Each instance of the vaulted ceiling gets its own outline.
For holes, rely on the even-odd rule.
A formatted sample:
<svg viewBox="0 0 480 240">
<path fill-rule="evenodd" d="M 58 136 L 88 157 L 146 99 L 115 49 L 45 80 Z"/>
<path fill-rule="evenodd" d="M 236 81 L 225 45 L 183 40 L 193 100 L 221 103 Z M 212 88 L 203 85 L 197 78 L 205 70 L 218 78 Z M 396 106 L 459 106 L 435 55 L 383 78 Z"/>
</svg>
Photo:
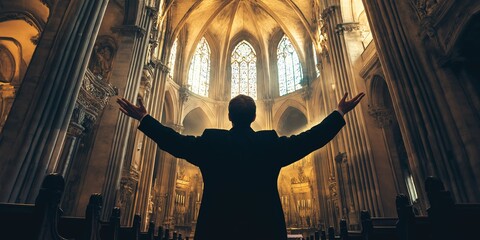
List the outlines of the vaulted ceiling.
<svg viewBox="0 0 480 240">
<path fill-rule="evenodd" d="M 271 37 L 279 32 L 285 33 L 297 47 L 297 49 L 304 49 L 307 43 L 306 39 L 310 38 L 314 39 L 314 29 L 315 22 L 313 1 L 297 0 L 232 0 L 228 1 L 218 0 L 206 0 L 202 1 L 190 0 L 173 0 L 167 7 L 167 14 L 170 18 L 170 22 L 174 37 L 183 31 L 188 32 L 188 37 L 185 48 L 191 49 L 192 45 L 196 44 L 202 36 L 208 35 L 221 46 L 227 46 L 239 36 L 248 36 L 254 40 L 261 46 L 266 47 Z"/>
</svg>

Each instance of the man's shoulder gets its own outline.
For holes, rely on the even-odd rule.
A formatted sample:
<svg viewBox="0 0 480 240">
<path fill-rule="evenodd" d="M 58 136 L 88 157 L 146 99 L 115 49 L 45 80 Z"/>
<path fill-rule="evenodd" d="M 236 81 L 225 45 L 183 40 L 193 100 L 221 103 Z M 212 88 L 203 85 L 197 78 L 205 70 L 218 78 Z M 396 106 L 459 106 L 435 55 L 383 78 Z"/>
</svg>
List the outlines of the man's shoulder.
<svg viewBox="0 0 480 240">
<path fill-rule="evenodd" d="M 260 130 L 262 131 L 257 131 L 256 134 L 261 136 L 270 137 L 278 137 L 278 135 L 276 131 L 274 130 Z"/>
<path fill-rule="evenodd" d="M 225 135 L 229 133 L 229 131 L 224 129 L 215 129 L 211 128 L 213 129 L 205 129 L 202 135 L 203 136 L 212 136 L 221 135 Z"/>
</svg>

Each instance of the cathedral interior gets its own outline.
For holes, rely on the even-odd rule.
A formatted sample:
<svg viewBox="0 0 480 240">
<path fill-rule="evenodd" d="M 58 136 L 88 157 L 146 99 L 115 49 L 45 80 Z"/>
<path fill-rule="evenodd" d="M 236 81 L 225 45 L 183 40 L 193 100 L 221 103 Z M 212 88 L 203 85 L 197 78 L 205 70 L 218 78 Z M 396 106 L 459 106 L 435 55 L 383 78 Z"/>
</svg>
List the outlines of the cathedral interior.
<svg viewBox="0 0 480 240">
<path fill-rule="evenodd" d="M 114 101 L 121 96 L 135 103 L 142 99 L 151 116 L 184 135 L 201 135 L 205 128 L 231 129 L 227 106 L 230 99 L 239 94 L 249 95 L 256 100 L 257 117 L 251 128 L 255 130 L 275 129 L 281 137 L 297 134 L 314 126 L 334 110 L 345 92 L 353 96 L 363 91 L 367 95 L 355 110 L 344 116 L 347 124 L 329 144 L 283 169 L 278 178 L 278 189 L 289 233 L 303 233 L 338 225 L 341 218 L 346 220 L 348 229 L 360 229 L 360 212 L 367 209 L 373 217 L 391 217 L 397 215 L 395 201 L 397 194 L 405 194 L 419 215 L 426 214 L 429 207 L 424 182 L 429 175 L 441 179 L 457 203 L 479 203 L 480 196 L 480 1 L 428 0 L 387 1 L 381 0 L 176 0 L 0 0 L 0 203 L 34 203 L 45 175 L 56 172 L 65 179 L 65 190 L 60 203 L 64 216 L 83 216 L 91 194 L 98 193 L 103 197 L 101 219 L 109 219 L 115 206 L 121 210 L 121 225 L 131 225 L 136 214 L 141 215 L 141 229 L 145 231 L 151 222 L 190 237 L 194 237 L 198 211 L 202 201 L 203 177 L 198 167 L 158 149 L 155 143 L 137 130 L 138 122 L 122 114 Z"/>
</svg>

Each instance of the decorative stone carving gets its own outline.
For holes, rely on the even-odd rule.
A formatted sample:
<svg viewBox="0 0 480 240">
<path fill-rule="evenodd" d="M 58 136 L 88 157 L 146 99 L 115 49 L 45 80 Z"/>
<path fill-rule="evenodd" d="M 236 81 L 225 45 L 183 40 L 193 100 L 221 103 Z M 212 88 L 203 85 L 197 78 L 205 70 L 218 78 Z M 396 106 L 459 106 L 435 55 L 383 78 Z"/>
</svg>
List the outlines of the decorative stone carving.
<svg viewBox="0 0 480 240">
<path fill-rule="evenodd" d="M 360 26 L 358 22 L 352 22 L 348 23 L 342 23 L 337 25 L 335 30 L 337 34 L 342 34 L 346 31 L 347 32 L 359 31 L 360 30 Z"/>
<path fill-rule="evenodd" d="M 331 174 L 328 180 L 328 184 L 330 196 L 332 199 L 336 199 L 338 195 L 337 190 L 337 183 L 334 175 L 332 174 Z"/>
<path fill-rule="evenodd" d="M 389 109 L 380 107 L 373 107 L 369 106 L 368 112 L 375 120 L 377 127 L 382 128 L 389 127 L 392 123 L 394 118 L 393 111 Z"/>
<path fill-rule="evenodd" d="M 16 63 L 14 58 L 10 51 L 6 48 L 4 46 L 0 45 L 0 84 L 1 82 L 5 83 L 9 83 L 12 82 L 15 74 L 15 71 Z"/>
<path fill-rule="evenodd" d="M 97 42 L 95 44 L 89 64 L 89 69 L 95 76 L 99 76 L 107 82 L 109 77 L 112 67 L 113 60 L 116 52 L 116 46 L 115 42 L 112 37 L 107 36 L 103 36 L 98 38 Z"/>
<path fill-rule="evenodd" d="M 15 92 L 16 92 L 14 87 L 8 83 L 4 83 L 0 82 L 0 132 L 3 127 L 6 121 L 7 117 L 9 113 L 15 97 Z"/>
<path fill-rule="evenodd" d="M 339 7 L 337 6 L 334 5 L 330 6 L 326 8 L 322 11 L 321 16 L 322 19 L 326 19 L 333 15 L 333 14 L 336 10 Z"/>
<path fill-rule="evenodd" d="M 413 2 L 414 7 L 416 10 L 420 21 L 421 33 L 422 37 L 426 37 L 433 38 L 436 34 L 436 30 L 434 26 L 435 21 L 432 18 L 435 13 L 438 9 L 440 0 L 417 0 Z"/>
<path fill-rule="evenodd" d="M 416 6 L 418 13 L 421 18 L 428 16 L 431 16 L 436 10 L 438 6 L 438 0 L 416 0 Z"/>
<path fill-rule="evenodd" d="M 311 86 L 309 84 L 305 86 L 302 90 L 302 98 L 306 101 L 310 100 L 311 99 L 312 91 L 313 91 Z"/>
<path fill-rule="evenodd" d="M 127 207 L 132 205 L 133 203 L 134 192 L 136 191 L 136 187 L 138 183 L 140 175 L 140 174 L 141 173 L 134 169 L 129 169 L 131 170 L 124 170 L 122 176 L 120 183 L 120 190 L 119 197 L 117 203 L 120 207 L 124 209 Z"/>
<path fill-rule="evenodd" d="M 190 94 L 187 86 L 182 86 L 179 88 L 179 92 L 180 100 L 182 104 L 188 101 L 188 99 Z"/>
<path fill-rule="evenodd" d="M 328 62 L 329 60 L 329 51 L 328 46 L 327 25 L 323 22 L 325 21 L 321 20 L 320 30 L 319 33 L 318 38 L 320 49 L 320 57 L 319 62 L 317 67 L 318 69 L 322 69 L 323 68 L 322 65 L 323 60 L 326 59 Z"/>
<path fill-rule="evenodd" d="M 102 78 L 95 76 L 92 72 L 87 69 L 82 84 L 75 106 L 70 122 L 68 133 L 72 136 L 81 136 L 79 132 L 83 127 L 83 134 L 88 133 L 93 127 L 98 117 L 108 103 L 110 97 L 117 95 L 117 90 L 111 84 L 104 82 Z"/>
<path fill-rule="evenodd" d="M 82 125 L 79 124 L 74 122 L 70 122 L 67 132 L 68 137 L 69 136 L 76 137 L 81 137 L 85 129 Z"/>
<path fill-rule="evenodd" d="M 140 27 L 132 25 L 123 25 L 125 26 L 117 27 L 112 27 L 111 29 L 113 33 L 118 33 L 124 35 L 134 35 L 138 34 L 140 38 L 141 37 L 142 37 L 146 34 L 146 30 Z"/>
</svg>

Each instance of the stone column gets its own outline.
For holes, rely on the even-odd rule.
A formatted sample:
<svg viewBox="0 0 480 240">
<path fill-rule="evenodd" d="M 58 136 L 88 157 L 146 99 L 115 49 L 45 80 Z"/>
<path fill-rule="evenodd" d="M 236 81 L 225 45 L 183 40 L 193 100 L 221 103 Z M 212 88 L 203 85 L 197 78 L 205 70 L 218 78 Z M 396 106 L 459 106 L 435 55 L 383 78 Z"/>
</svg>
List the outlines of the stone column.
<svg viewBox="0 0 480 240">
<path fill-rule="evenodd" d="M 0 138 L 0 152 L 2 156 L 2 167 L 0 171 L 0 201 L 9 202 L 33 202 L 45 174 L 53 170 L 63 145 L 75 102 L 100 24 L 109 0 L 80 0 L 78 1 L 56 1 L 52 7 L 50 16 L 41 37 L 39 44 L 28 69 Z"/>
<path fill-rule="evenodd" d="M 145 231 L 149 221 L 151 221 L 150 215 L 155 215 L 152 211 L 157 208 L 153 206 L 149 210 L 149 206 L 154 204 L 150 202 L 157 197 L 154 196 L 154 178 L 156 161 L 163 161 L 157 157 L 158 152 L 156 143 L 142 134 L 142 139 L 143 145 L 142 154 L 140 158 L 142 172 L 140 178 L 138 191 L 136 193 L 135 212 L 142 214 L 143 228 Z M 164 41 L 161 41 L 162 46 L 158 51 L 158 55 L 161 59 L 152 59 L 151 65 L 149 67 L 152 73 L 152 78 L 151 95 L 146 103 L 151 115 L 155 118 L 159 120 L 161 119 L 164 105 L 166 81 L 170 70 L 164 63 L 168 58 L 169 55 L 162 53 L 170 52 L 164 48 L 167 47 Z M 150 37 L 150 42 L 158 42 L 158 40 L 164 38 L 165 31 L 158 31 L 159 28 L 163 30 L 165 24 L 163 22 L 158 24 L 155 20 L 153 27 L 156 31 Z M 151 18 L 154 18 L 156 12 L 152 12 Z"/>
<path fill-rule="evenodd" d="M 119 111 L 117 105 L 114 101 L 110 101 L 110 106 L 105 109 L 99 121 L 98 129 L 95 135 L 95 143 L 89 153 L 88 158 L 88 165 L 82 176 L 82 184 L 78 194 L 75 215 L 83 215 L 82 210 L 88 202 L 87 196 L 94 192 L 102 192 L 104 199 L 102 218 L 108 220 L 111 210 L 119 200 L 121 193 L 120 184 L 123 170 L 130 172 L 129 168 L 124 168 L 125 163 L 129 163 L 128 159 L 132 156 L 136 129 L 138 122 L 131 119 Z M 137 101 L 142 72 L 145 65 L 148 48 L 150 24 L 149 15 L 144 5 L 140 3 L 138 15 L 135 19 L 127 19 L 123 22 L 128 25 L 115 26 L 110 29 L 116 35 L 115 38 L 118 48 L 115 54 L 115 67 L 111 70 L 110 83 L 117 87 L 119 96 L 123 97 L 132 102 Z M 126 174 L 131 180 L 136 178 Z M 123 216 L 129 213 L 122 213 Z"/>
<path fill-rule="evenodd" d="M 380 194 L 378 191 L 378 183 L 373 162 L 373 157 L 366 136 L 366 130 L 364 124 L 363 116 L 357 113 L 361 107 L 360 105 L 345 116 L 347 124 L 337 138 L 338 147 L 338 151 L 345 151 L 348 156 L 354 181 L 352 183 L 355 187 L 357 193 L 354 197 L 354 209 L 369 209 L 372 215 L 377 216 L 383 216 L 383 208 Z M 329 5 L 322 13 L 323 26 L 321 31 L 327 34 L 328 53 L 335 82 L 333 98 L 331 102 L 336 104 L 338 100 L 342 98 L 344 93 L 347 92 L 352 95 L 358 92 L 356 87 L 344 34 L 347 31 L 352 31 L 356 28 L 350 24 L 343 23 L 341 11 L 339 5 Z M 337 106 L 331 106 L 332 109 Z"/>
<path fill-rule="evenodd" d="M 423 180 L 430 175 L 434 175 L 443 180 L 446 186 L 459 201 L 478 198 L 478 186 L 470 177 L 472 173 L 468 166 L 467 159 L 455 148 L 462 148 L 455 145 L 459 137 L 458 129 L 452 130 L 452 125 L 447 123 L 451 113 L 444 95 L 449 93 L 449 89 L 441 89 L 436 73 L 444 70 L 432 68 L 431 63 L 425 63 L 425 52 L 418 53 L 418 37 L 421 27 L 422 35 L 435 35 L 429 17 L 417 25 L 410 23 L 411 19 L 415 14 L 414 1 L 399 2 L 395 1 L 364 0 L 365 9 L 370 22 L 380 61 L 386 76 L 386 80 L 402 135 L 404 140 L 410 166 L 422 202 L 426 204 L 426 200 Z M 419 3 L 426 1 L 415 1 Z M 450 101 L 455 102 L 456 98 Z"/>
<path fill-rule="evenodd" d="M 108 164 L 106 179 L 103 185 L 104 203 L 103 219 L 107 219 L 110 215 L 111 210 L 114 207 L 116 196 L 120 187 L 121 170 L 124 162 L 127 156 L 127 151 L 128 143 L 135 135 L 132 134 L 132 120 L 124 114 L 119 113 L 120 115 L 117 120 L 112 147 L 110 153 Z M 113 30 L 130 34 L 131 34 L 133 29 L 134 40 L 132 56 L 123 97 L 135 103 L 138 96 L 138 89 L 140 85 L 141 76 L 146 60 L 150 38 L 150 32 L 153 22 L 151 9 L 147 7 L 142 10 L 140 17 L 139 26 L 123 26 Z"/>
</svg>

